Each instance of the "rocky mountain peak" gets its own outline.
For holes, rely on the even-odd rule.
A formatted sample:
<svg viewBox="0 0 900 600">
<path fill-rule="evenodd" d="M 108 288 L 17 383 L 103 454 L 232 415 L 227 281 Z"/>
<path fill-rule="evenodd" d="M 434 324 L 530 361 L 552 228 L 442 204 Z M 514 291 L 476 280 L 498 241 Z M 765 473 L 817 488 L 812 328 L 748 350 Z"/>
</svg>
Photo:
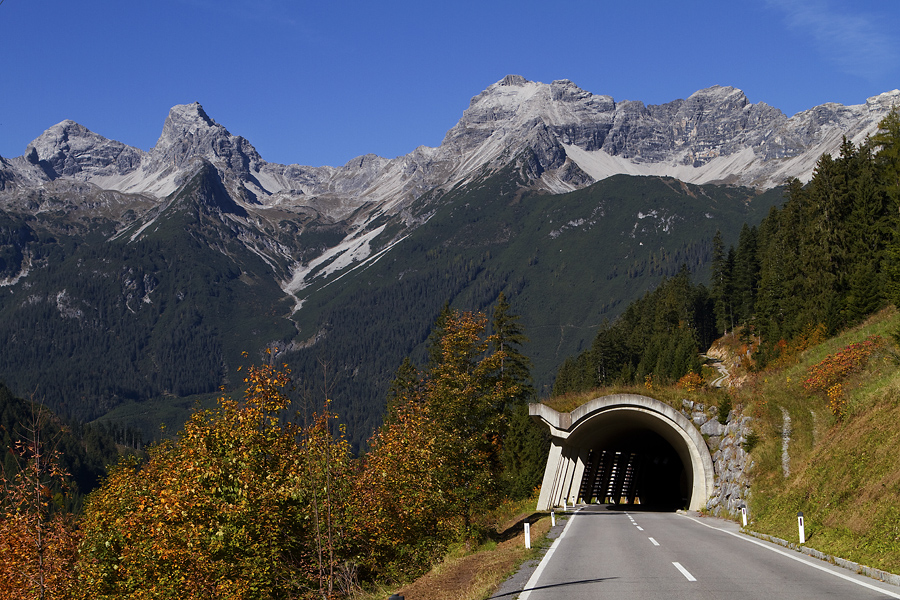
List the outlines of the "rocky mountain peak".
<svg viewBox="0 0 900 600">
<path fill-rule="evenodd" d="M 244 137 L 232 135 L 227 129 L 210 118 L 199 103 L 195 102 L 191 104 L 177 105 L 170 110 L 157 143 L 150 152 L 152 158 L 148 169 L 155 171 L 164 171 L 170 168 L 181 169 L 189 166 L 191 159 L 201 157 L 209 160 L 213 163 L 243 175 L 248 175 L 251 165 L 256 166 L 264 163 L 254 147 Z"/>
<path fill-rule="evenodd" d="M 164 123 L 162 133 L 156 146 L 189 136 L 202 136 L 213 130 L 214 135 L 230 136 L 231 134 L 222 126 L 209 117 L 198 101 L 191 104 L 177 105 L 171 108 Z"/>
<path fill-rule="evenodd" d="M 568 102 L 577 102 L 591 98 L 593 94 L 580 88 L 574 83 L 567 79 L 553 81 L 550 85 L 551 97 L 553 101 Z"/>
<path fill-rule="evenodd" d="M 531 82 L 522 76 L 518 75 L 511 74 L 506 76 L 495 85 L 506 87 L 511 86 L 520 87 L 525 85 Z"/>
<path fill-rule="evenodd" d="M 710 87 L 696 91 L 687 98 L 686 102 L 701 105 L 713 105 L 742 108 L 750 103 L 742 90 L 729 86 L 714 85 Z"/>
<path fill-rule="evenodd" d="M 104 137 L 71 120 L 64 120 L 46 130 L 27 147 L 25 154 L 29 162 L 40 165 L 51 178 L 65 176 L 87 178 L 97 176 L 121 175 L 132 171 L 140 165 L 142 152 L 137 149 Z"/>
<path fill-rule="evenodd" d="M 900 105 L 900 90 L 897 89 L 887 92 L 868 98 L 866 102 L 867 107 L 871 110 L 876 109 L 890 109 Z"/>
</svg>

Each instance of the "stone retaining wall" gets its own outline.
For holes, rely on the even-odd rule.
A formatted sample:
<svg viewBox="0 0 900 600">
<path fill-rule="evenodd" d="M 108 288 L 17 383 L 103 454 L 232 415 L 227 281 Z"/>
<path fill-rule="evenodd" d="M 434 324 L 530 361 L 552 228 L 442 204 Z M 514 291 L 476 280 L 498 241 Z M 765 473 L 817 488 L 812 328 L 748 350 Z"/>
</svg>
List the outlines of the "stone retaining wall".
<svg viewBox="0 0 900 600">
<path fill-rule="evenodd" d="M 687 400 L 683 400 L 681 413 L 695 424 L 705 439 L 714 463 L 715 479 L 714 493 L 708 501 L 706 507 L 711 515 L 733 518 L 740 514 L 740 508 L 749 502 L 751 490 L 749 473 L 753 463 L 743 447 L 751 430 L 750 426 L 751 418 L 740 414 L 734 410 L 730 411 L 725 426 L 718 421 L 718 407 L 709 407 Z"/>
</svg>

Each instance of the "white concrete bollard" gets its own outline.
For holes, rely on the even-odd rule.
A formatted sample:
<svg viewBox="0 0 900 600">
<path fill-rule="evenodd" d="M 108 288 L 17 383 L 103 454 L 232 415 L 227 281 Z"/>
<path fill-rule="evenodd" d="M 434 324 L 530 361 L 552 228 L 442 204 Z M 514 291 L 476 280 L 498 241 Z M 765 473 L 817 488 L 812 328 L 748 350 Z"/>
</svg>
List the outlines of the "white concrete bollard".
<svg viewBox="0 0 900 600">
<path fill-rule="evenodd" d="M 551 510 L 551 526 L 555 527 L 556 523 L 555 514 L 555 512 Z"/>
<path fill-rule="evenodd" d="M 801 510 L 798 514 L 798 520 L 799 536 L 800 544 L 805 544 L 806 539 L 805 535 L 804 516 Z"/>
<path fill-rule="evenodd" d="M 747 510 L 746 506 L 742 506 L 741 509 L 743 525 L 744 528 L 746 528 L 748 524 L 747 514 Z"/>
<path fill-rule="evenodd" d="M 526 522 L 525 521 L 524 526 L 525 545 L 526 549 L 531 549 L 530 528 L 530 523 Z"/>
</svg>

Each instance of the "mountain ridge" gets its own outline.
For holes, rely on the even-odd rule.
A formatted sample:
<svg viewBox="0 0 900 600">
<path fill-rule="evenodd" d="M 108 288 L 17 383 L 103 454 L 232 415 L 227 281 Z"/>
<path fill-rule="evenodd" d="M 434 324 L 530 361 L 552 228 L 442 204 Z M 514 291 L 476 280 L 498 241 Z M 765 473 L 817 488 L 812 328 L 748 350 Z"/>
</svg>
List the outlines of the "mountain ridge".
<svg viewBox="0 0 900 600">
<path fill-rule="evenodd" d="M 157 143 L 147 152 L 104 137 L 68 119 L 51 127 L 27 146 L 25 154 L 6 162 L 16 171 L 29 172 L 23 163 L 49 165 L 48 178 L 69 177 L 97 183 L 101 188 L 163 196 L 174 191 L 170 171 L 183 167 L 191 156 L 201 156 L 236 175 L 249 190 L 278 202 L 307 196 L 340 195 L 370 197 L 377 201 L 392 190 L 378 194 L 372 185 L 374 177 L 384 178 L 396 169 L 410 176 L 419 171 L 431 171 L 426 185 L 454 185 L 485 163 L 519 154 L 527 143 L 509 144 L 512 136 L 545 150 L 548 143 L 618 158 L 639 171 L 641 166 L 657 165 L 653 172 L 631 173 L 621 161 L 607 166 L 605 173 L 592 164 L 591 182 L 617 173 L 668 175 L 693 183 L 715 183 L 710 172 L 669 171 L 680 166 L 700 167 L 717 158 L 732 156 L 751 146 L 762 162 L 795 157 L 811 146 L 836 149 L 842 134 L 858 144 L 900 98 L 898 89 L 867 99 L 864 104 L 846 106 L 828 102 L 789 117 L 763 102 L 751 104 L 740 89 L 716 85 L 658 106 L 586 92 L 567 79 L 545 84 L 511 74 L 473 97 L 457 124 L 448 131 L 439 147 L 420 146 L 407 155 L 389 159 L 370 154 L 358 156 L 340 167 L 285 165 L 266 162 L 247 139 L 233 135 L 209 116 L 199 103 L 176 105 L 170 110 Z M 782 184 L 786 177 L 810 178 L 812 168 L 805 163 L 799 167 L 767 171 L 758 169 L 730 183 L 766 188 Z M 569 155 L 555 151 L 541 157 L 552 170 L 561 167 Z M 582 154 L 573 161 L 585 171 Z M 568 184 L 548 180 L 547 186 Z M 34 172 L 24 180 L 35 182 Z M 583 182 L 561 192 L 587 185 Z"/>
<path fill-rule="evenodd" d="M 821 148 L 873 132 L 898 91 L 854 107 L 824 105 L 789 118 L 765 104 L 750 104 L 739 89 L 716 86 L 661 106 L 591 94 L 566 79 L 545 84 L 510 75 L 475 96 L 438 148 L 422 146 L 394 160 L 365 154 L 337 168 L 268 164 L 247 139 L 232 134 L 195 103 L 173 107 L 155 146 L 146 152 L 109 140 L 72 121 L 63 121 L 40 135 L 20 158 L 0 158 L 0 340 L 30 349 L 0 359 L 0 375 L 18 387 L 39 380 L 71 414 L 93 419 L 132 401 L 142 415 L 141 403 L 152 398 L 171 405 L 173 395 L 210 394 L 229 381 L 246 350 L 252 360 L 286 360 L 305 382 L 321 375 L 321 360 L 330 361 L 329 381 L 341 382 L 339 407 L 359 444 L 377 422 L 384 390 L 403 356 L 420 356 L 430 325 L 443 303 L 483 311 L 504 290 L 533 338 L 537 386 L 545 390 L 561 358 L 581 350 L 598 326 L 686 263 L 696 280 L 704 280 L 714 232 L 733 243 L 743 222 L 756 223 L 781 197 L 775 175 L 814 168 Z M 716 180 L 720 185 L 691 183 L 691 178 Z M 757 186 L 736 186 L 750 177 Z"/>
<path fill-rule="evenodd" d="M 876 96 L 859 105 L 823 104 L 788 118 L 781 111 L 762 102 L 753 105 L 738 88 L 713 86 L 658 106 L 593 94 L 564 79 L 545 84 L 510 74 L 472 98 L 469 105 L 438 147 L 420 146 L 407 155 L 389 159 L 367 153 L 339 167 L 310 167 L 266 162 L 247 139 L 234 135 L 209 116 L 198 102 L 171 108 L 156 144 L 148 152 L 105 138 L 68 119 L 50 128 L 28 145 L 24 156 L 0 160 L 0 204 L 10 207 L 25 190 L 72 184 L 93 184 L 98 190 L 119 193 L 121 202 L 136 201 L 136 213 L 176 192 L 192 176 L 194 159 L 204 159 L 215 167 L 231 197 L 263 223 L 273 214 L 329 227 L 340 224 L 345 237 L 316 253 L 267 252 L 269 261 L 290 263 L 285 272 L 275 269 L 288 296 L 309 283 L 297 279 L 313 273 L 309 262 L 331 254 L 348 254 L 339 264 L 358 262 L 391 245 L 420 224 L 434 211 L 422 202 L 511 163 L 524 173 L 523 186 L 554 194 L 575 191 L 616 174 L 673 177 L 688 183 L 714 183 L 770 189 L 794 177 L 809 179 L 821 154 L 837 152 L 844 136 L 857 144 L 870 135 L 900 96 L 897 90 Z M 387 216 L 403 224 L 390 237 L 377 231 Z M 359 236 L 370 238 L 373 242 L 361 250 Z M 112 215 L 120 228 L 131 225 Z M 92 194 L 82 193 L 80 197 L 90 203 Z"/>
</svg>

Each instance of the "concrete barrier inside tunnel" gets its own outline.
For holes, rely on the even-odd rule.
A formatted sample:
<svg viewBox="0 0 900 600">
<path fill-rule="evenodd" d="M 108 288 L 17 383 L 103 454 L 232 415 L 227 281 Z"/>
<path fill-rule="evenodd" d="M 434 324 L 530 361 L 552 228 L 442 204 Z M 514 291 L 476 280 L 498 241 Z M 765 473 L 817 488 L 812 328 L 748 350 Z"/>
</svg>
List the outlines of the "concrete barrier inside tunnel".
<svg viewBox="0 0 900 600">
<path fill-rule="evenodd" d="M 551 445 L 537 508 L 544 511 L 556 506 L 596 501 L 603 503 L 638 503 L 649 507 L 700 510 L 714 490 L 714 473 L 712 459 L 703 437 L 690 420 L 668 405 L 647 396 L 628 394 L 617 394 L 594 399 L 570 413 L 560 413 L 543 404 L 529 405 L 530 416 L 550 429 Z"/>
</svg>

